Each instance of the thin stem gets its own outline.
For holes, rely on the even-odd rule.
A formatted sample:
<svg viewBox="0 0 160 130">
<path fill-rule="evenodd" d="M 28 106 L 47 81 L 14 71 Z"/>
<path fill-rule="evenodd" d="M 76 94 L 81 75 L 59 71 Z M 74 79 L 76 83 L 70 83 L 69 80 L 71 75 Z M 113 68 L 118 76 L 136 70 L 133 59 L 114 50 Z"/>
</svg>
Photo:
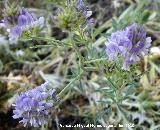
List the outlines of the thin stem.
<svg viewBox="0 0 160 130">
<path fill-rule="evenodd" d="M 104 61 L 108 59 L 106 58 L 99 58 L 101 59 L 97 59 L 86 61 L 83 63 L 86 64 L 96 62 Z"/>
<path fill-rule="evenodd" d="M 124 120 L 125 123 L 130 123 L 128 119 L 127 114 L 122 110 L 121 106 L 117 103 L 116 104 L 117 108 L 121 116 Z"/>
<path fill-rule="evenodd" d="M 51 44 L 56 45 L 55 43 L 59 44 L 58 45 L 58 46 L 62 46 L 65 45 L 70 46 L 70 44 L 66 42 L 54 39 L 55 38 L 49 37 L 37 37 L 31 36 L 30 39 L 27 40 L 38 40 L 49 41 L 50 42 L 49 45 L 53 45 Z"/>
<path fill-rule="evenodd" d="M 75 52 L 79 59 L 79 62 L 80 68 L 84 69 L 83 62 L 83 58 L 81 53 L 79 49 L 75 43 L 74 41 L 73 43 L 71 31 L 70 33 L 70 42 L 72 46 L 75 51 Z"/>
<path fill-rule="evenodd" d="M 71 84 L 72 84 L 80 78 L 83 73 L 82 71 L 78 76 L 71 80 L 71 82 L 64 88 L 63 89 L 58 95 L 59 97 L 63 97 L 63 95 L 67 92 L 65 91 L 69 91 L 67 90 L 72 88 Z"/>
<path fill-rule="evenodd" d="M 51 47 L 55 47 L 55 45 L 37 45 L 29 47 L 32 49 L 37 48 L 46 48 Z"/>
<path fill-rule="evenodd" d="M 115 85 L 110 79 L 111 78 L 107 78 L 107 79 L 110 83 L 113 89 L 116 91 L 117 87 Z"/>
</svg>

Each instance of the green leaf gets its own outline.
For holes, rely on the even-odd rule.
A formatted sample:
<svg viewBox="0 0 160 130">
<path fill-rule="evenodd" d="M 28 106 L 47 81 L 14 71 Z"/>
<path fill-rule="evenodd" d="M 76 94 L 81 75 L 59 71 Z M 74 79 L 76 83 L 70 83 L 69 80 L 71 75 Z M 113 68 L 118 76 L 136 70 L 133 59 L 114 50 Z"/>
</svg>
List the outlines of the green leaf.
<svg viewBox="0 0 160 130">
<path fill-rule="evenodd" d="M 116 31 L 118 27 L 116 26 L 118 26 L 117 22 L 113 17 L 112 22 L 112 26 Z"/>
<path fill-rule="evenodd" d="M 84 86 L 84 84 L 80 79 L 78 86 L 77 84 L 77 88 L 81 91 L 79 92 L 85 93 L 85 90 L 83 86 Z"/>
<path fill-rule="evenodd" d="M 2 102 L 12 97 L 14 94 L 13 92 L 8 92 L 6 93 L 1 96 L 0 97 L 0 101 L 2 101 Z"/>
<path fill-rule="evenodd" d="M 0 74 L 3 70 L 3 64 L 1 60 L 0 61 Z"/>
<path fill-rule="evenodd" d="M 53 88 L 55 88 L 59 87 L 60 83 L 62 79 L 63 78 L 56 76 L 58 75 L 50 74 L 43 74 L 43 79 L 50 82 L 53 86 Z"/>
<path fill-rule="evenodd" d="M 147 22 L 151 14 L 152 13 L 147 10 L 145 10 L 142 15 L 142 21 L 143 23 Z"/>
<path fill-rule="evenodd" d="M 95 92 L 101 92 L 110 93 L 114 92 L 114 90 L 107 87 L 103 87 L 105 88 L 100 88 L 95 90 Z"/>
<path fill-rule="evenodd" d="M 125 99 L 129 97 L 128 96 L 132 95 L 135 91 L 135 85 L 129 85 L 125 94 L 124 100 Z"/>
</svg>

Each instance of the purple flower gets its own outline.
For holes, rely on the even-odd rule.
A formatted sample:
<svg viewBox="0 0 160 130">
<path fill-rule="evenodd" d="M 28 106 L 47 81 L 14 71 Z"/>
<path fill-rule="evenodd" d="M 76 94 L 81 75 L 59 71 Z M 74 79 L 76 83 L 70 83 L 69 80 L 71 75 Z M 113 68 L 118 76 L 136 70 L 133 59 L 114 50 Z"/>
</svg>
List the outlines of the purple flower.
<svg viewBox="0 0 160 130">
<path fill-rule="evenodd" d="M 15 110 L 13 110 L 14 115 L 13 116 L 14 119 L 20 118 L 23 119 L 19 122 L 22 123 L 23 123 L 24 126 L 30 125 L 36 127 L 47 124 L 49 120 L 49 113 L 50 109 L 54 106 L 54 104 L 57 100 L 56 93 L 55 89 L 54 89 L 50 87 L 48 82 L 46 82 L 40 86 L 37 87 L 24 93 L 23 93 L 17 97 L 15 104 Z"/>
<path fill-rule="evenodd" d="M 32 28 L 38 27 L 42 27 L 44 24 L 44 20 L 45 22 L 44 17 L 41 17 L 37 19 L 34 15 L 35 14 L 31 14 L 24 8 L 22 8 L 22 10 L 18 18 L 18 26 L 20 26 L 23 31 L 27 31 Z"/>
<path fill-rule="evenodd" d="M 22 33 L 22 31 L 20 27 L 18 26 L 16 26 L 12 28 L 9 34 L 9 41 L 12 43 L 17 43 L 18 40 Z"/>
<path fill-rule="evenodd" d="M 118 31 L 114 33 L 113 32 L 111 36 L 108 40 L 105 44 L 106 44 L 106 52 L 108 56 L 111 61 L 117 60 L 118 57 L 121 57 L 123 60 L 123 67 L 121 67 L 125 70 L 129 70 L 129 66 L 138 62 L 143 56 L 148 54 L 149 49 L 151 45 L 151 41 L 152 41 L 150 37 L 146 37 L 146 33 L 143 26 L 141 26 L 137 24 L 133 24 L 129 26 L 124 30 Z"/>
<path fill-rule="evenodd" d="M 83 0 L 77 0 L 77 5 L 76 6 L 77 8 L 82 14 L 85 19 L 85 25 L 87 25 L 88 31 L 89 32 L 91 33 L 93 28 L 93 26 L 95 23 L 95 19 L 91 18 L 92 13 L 91 9 L 90 11 L 89 9 L 85 4 Z"/>
<path fill-rule="evenodd" d="M 28 12 L 27 9 L 23 8 L 20 11 L 18 17 L 17 15 L 13 17 L 9 17 L 9 16 L 4 18 L 0 24 L 0 27 L 4 29 L 5 29 L 5 31 L 9 32 L 9 39 L 10 43 L 17 43 L 18 39 L 22 36 L 23 36 L 24 32 L 30 31 L 32 34 L 32 29 L 37 27 L 40 28 L 44 25 L 44 21 L 45 21 L 44 17 L 37 18 L 35 15 Z"/>
<path fill-rule="evenodd" d="M 27 19 L 28 20 L 28 24 L 34 21 L 34 18 L 32 14 L 27 11 L 27 9 L 23 8 L 22 9 L 20 15 L 24 15 Z"/>
<path fill-rule="evenodd" d="M 21 26 L 26 26 L 29 22 L 28 18 L 24 15 L 20 15 L 18 18 L 18 25 Z"/>
<path fill-rule="evenodd" d="M 89 10 L 89 9 L 85 4 L 83 0 L 77 0 L 77 6 L 78 10 L 80 10 L 85 18 L 87 19 L 92 15 L 92 11 Z"/>
</svg>

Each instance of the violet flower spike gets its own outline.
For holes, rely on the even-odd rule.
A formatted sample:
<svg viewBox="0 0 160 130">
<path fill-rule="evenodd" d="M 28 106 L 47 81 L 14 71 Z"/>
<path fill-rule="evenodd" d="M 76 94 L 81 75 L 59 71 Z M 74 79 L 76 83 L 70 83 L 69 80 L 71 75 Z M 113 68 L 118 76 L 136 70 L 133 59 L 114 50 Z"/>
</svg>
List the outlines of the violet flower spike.
<svg viewBox="0 0 160 130">
<path fill-rule="evenodd" d="M 111 37 L 108 40 L 105 44 L 106 46 L 106 53 L 108 56 L 110 61 L 114 61 L 117 60 L 118 57 L 121 57 L 123 60 L 123 65 L 122 69 L 127 70 L 129 70 L 129 66 L 133 64 L 135 64 L 144 56 L 148 54 L 150 46 L 151 46 L 151 37 L 147 37 L 143 26 L 141 26 L 135 23 L 129 26 L 123 30 L 112 33 Z"/>
<path fill-rule="evenodd" d="M 45 21 L 44 17 L 41 17 L 37 19 L 37 18 L 33 16 L 35 15 L 30 13 L 24 8 L 23 7 L 20 16 L 19 14 L 18 20 L 18 24 L 21 28 L 23 31 L 28 31 L 30 28 L 41 27 L 44 25 L 44 21 Z"/>
<path fill-rule="evenodd" d="M 88 31 L 90 34 L 93 30 L 93 26 L 95 23 L 95 19 L 91 18 L 92 14 L 92 12 L 93 11 L 89 10 L 88 6 L 86 6 L 83 0 L 77 0 L 76 6 L 77 8 L 82 14 L 85 19 L 85 24 L 87 25 Z"/>
<path fill-rule="evenodd" d="M 18 18 L 18 25 L 21 26 L 26 26 L 29 22 L 28 18 L 24 15 L 20 15 Z"/>
<path fill-rule="evenodd" d="M 16 44 L 18 40 L 22 33 L 22 31 L 20 27 L 18 26 L 14 26 L 16 27 L 13 27 L 9 33 L 9 39 L 10 43 L 12 43 Z"/>
<path fill-rule="evenodd" d="M 40 86 L 37 87 L 24 93 L 23 93 L 17 97 L 16 101 L 14 107 L 15 105 L 15 110 L 13 110 L 14 115 L 13 116 L 14 120 L 15 119 L 21 118 L 22 120 L 20 122 L 21 124 L 22 122 L 24 126 L 28 126 L 28 125 L 32 126 L 37 127 L 47 124 L 49 121 L 49 112 L 54 105 L 57 100 L 56 92 L 53 88 L 49 86 L 49 82 L 46 82 Z"/>
<path fill-rule="evenodd" d="M 92 10 L 91 12 L 87 6 L 86 6 L 83 0 L 77 0 L 77 6 L 78 10 L 82 12 L 83 16 L 87 19 L 91 17 L 92 13 Z"/>
</svg>

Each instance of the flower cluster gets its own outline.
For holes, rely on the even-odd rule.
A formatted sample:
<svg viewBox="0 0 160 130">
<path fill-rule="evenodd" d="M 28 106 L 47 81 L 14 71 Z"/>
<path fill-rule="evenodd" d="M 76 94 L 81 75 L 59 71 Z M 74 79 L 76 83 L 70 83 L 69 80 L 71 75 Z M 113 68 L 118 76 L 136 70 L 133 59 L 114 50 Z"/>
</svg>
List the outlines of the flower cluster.
<svg viewBox="0 0 160 130">
<path fill-rule="evenodd" d="M 33 28 L 40 27 L 42 27 L 44 23 L 44 17 L 36 18 L 34 14 L 29 13 L 25 8 L 22 8 L 18 16 L 16 16 L 10 20 L 10 18 L 6 17 L 2 20 L 2 23 L 0 23 L 0 26 L 6 29 L 9 34 L 9 41 L 12 43 L 17 43 L 18 39 L 20 38 L 23 33 Z"/>
<path fill-rule="evenodd" d="M 90 18 L 91 14 L 92 16 L 92 11 L 89 10 L 89 9 L 85 4 L 83 0 L 77 0 L 77 6 L 78 10 L 80 10 L 85 18 L 87 19 Z"/>
<path fill-rule="evenodd" d="M 37 87 L 24 93 L 23 93 L 17 97 L 15 105 L 15 110 L 13 110 L 14 115 L 13 117 L 14 119 L 21 118 L 23 119 L 19 122 L 24 124 L 24 126 L 30 125 L 36 127 L 47 124 L 49 120 L 49 110 L 55 105 L 53 104 L 57 101 L 56 90 L 50 87 L 48 82 L 46 82 L 40 86 Z"/>
<path fill-rule="evenodd" d="M 112 60 L 117 60 L 118 57 L 121 57 L 123 60 L 123 67 L 121 67 L 125 70 L 129 70 L 129 66 L 138 62 L 144 55 L 148 54 L 149 49 L 151 45 L 151 38 L 146 36 L 146 33 L 143 26 L 141 26 L 135 23 L 125 28 L 125 30 L 118 31 L 114 33 L 113 32 L 111 36 L 105 44 L 106 46 L 106 52 L 109 58 L 109 60 L 114 61 Z"/>
<path fill-rule="evenodd" d="M 86 21 L 86 23 L 89 29 L 91 29 L 92 25 L 96 22 L 95 21 L 92 17 L 91 19 L 92 11 L 90 10 L 89 9 L 85 4 L 83 0 L 77 0 L 77 7 L 80 12 L 81 10 L 81 12 L 83 15 Z"/>
</svg>

